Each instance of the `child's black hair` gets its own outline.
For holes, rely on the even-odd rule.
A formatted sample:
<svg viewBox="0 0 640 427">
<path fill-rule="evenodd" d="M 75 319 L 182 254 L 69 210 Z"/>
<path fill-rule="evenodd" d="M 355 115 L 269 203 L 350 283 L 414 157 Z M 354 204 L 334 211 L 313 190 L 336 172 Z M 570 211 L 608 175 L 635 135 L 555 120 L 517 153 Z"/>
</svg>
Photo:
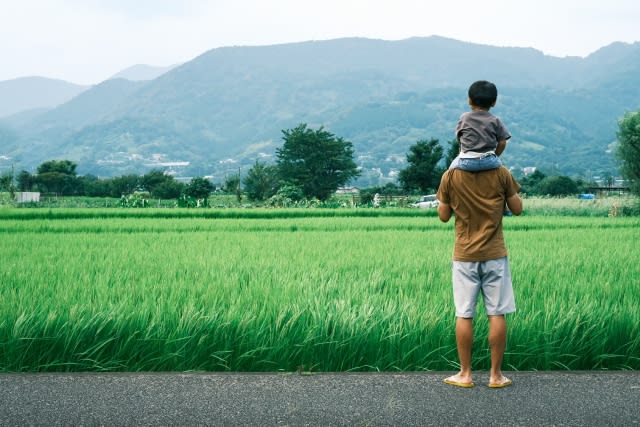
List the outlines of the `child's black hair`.
<svg viewBox="0 0 640 427">
<path fill-rule="evenodd" d="M 483 80 L 474 82 L 469 88 L 468 95 L 471 101 L 475 106 L 486 109 L 490 109 L 496 101 L 497 97 L 497 89 L 494 83 Z"/>
</svg>

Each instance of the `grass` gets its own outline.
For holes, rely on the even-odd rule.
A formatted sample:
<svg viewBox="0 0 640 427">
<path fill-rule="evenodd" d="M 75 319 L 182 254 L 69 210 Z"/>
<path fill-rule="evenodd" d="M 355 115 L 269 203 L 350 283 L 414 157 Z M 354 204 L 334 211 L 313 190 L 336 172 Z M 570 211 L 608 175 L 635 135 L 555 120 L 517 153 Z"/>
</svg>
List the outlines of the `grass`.
<svg viewBox="0 0 640 427">
<path fill-rule="evenodd" d="M 626 210 L 631 208 L 638 203 L 638 198 L 628 195 L 610 196 L 597 197 L 592 200 L 582 200 L 575 197 L 565 197 L 561 198 L 555 197 L 529 197 L 523 200 L 526 208 L 525 215 L 540 216 L 585 216 L 589 217 L 616 216 L 621 216 L 625 215 Z"/>
<path fill-rule="evenodd" d="M 0 361 L 1 371 L 289 371 L 350 371 L 447 370 L 455 368 L 456 355 L 450 285 L 450 261 L 453 239 L 452 224 L 442 224 L 429 212 L 421 210 L 317 210 L 238 210 L 4 209 L 0 211 Z M 511 256 L 518 312 L 509 317 L 509 344 L 504 364 L 513 369 L 640 369 L 640 292 L 637 242 L 640 237 L 640 218 L 541 216 L 505 218 L 505 233 Z M 476 320 L 475 360 L 478 368 L 487 368 L 486 317 L 481 314 Z"/>
<path fill-rule="evenodd" d="M 637 216 L 639 198 L 628 195 L 605 195 L 597 197 L 593 200 L 582 200 L 575 197 L 526 197 L 525 202 L 526 208 L 525 215 L 544 216 L 607 216 L 613 213 L 617 216 L 628 215 L 635 210 Z M 38 210 L 49 209 L 53 211 L 65 211 L 89 208 L 94 211 L 109 211 L 122 210 L 119 198 L 99 198 L 72 196 L 42 196 L 40 203 L 30 203 L 19 205 L 22 209 L 34 208 Z M 261 204 L 245 200 L 238 202 L 235 195 L 213 194 L 208 198 L 211 209 L 190 209 L 200 211 L 218 211 L 222 210 L 245 211 L 260 208 Z M 339 195 L 323 203 L 304 205 L 304 208 L 288 209 L 284 211 L 353 211 L 353 197 L 348 195 Z M 161 215 L 170 215 L 166 211 L 180 212 L 184 209 L 177 209 L 177 200 L 164 200 L 150 199 L 148 208 L 142 210 L 164 211 Z M 358 207 L 358 211 L 387 211 L 418 210 L 402 208 L 400 203 L 384 203 L 384 209 L 371 209 L 372 205 L 363 205 Z M 15 206 L 8 193 L 0 191 L 0 212 L 5 208 Z M 418 196 L 408 196 L 405 202 L 418 200 Z M 131 209 L 136 212 L 142 209 Z M 195 216 L 201 214 L 189 213 Z"/>
</svg>

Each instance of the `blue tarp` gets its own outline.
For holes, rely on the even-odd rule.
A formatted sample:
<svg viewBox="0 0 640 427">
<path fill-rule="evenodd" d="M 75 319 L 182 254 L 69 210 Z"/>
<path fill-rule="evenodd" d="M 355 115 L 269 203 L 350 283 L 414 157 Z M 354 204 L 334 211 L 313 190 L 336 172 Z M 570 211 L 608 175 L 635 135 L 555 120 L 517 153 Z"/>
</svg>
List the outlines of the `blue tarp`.
<svg viewBox="0 0 640 427">
<path fill-rule="evenodd" d="M 585 194 L 579 194 L 578 198 L 584 200 L 594 200 L 596 195 L 587 193 Z"/>
</svg>

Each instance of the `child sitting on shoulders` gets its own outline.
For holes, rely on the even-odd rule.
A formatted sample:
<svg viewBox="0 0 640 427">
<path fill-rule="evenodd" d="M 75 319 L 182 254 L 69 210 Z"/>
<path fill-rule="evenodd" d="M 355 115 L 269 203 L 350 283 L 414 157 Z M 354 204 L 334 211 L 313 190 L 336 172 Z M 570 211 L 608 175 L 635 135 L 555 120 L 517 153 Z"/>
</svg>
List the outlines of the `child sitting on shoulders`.
<svg viewBox="0 0 640 427">
<path fill-rule="evenodd" d="M 460 153 L 452 162 L 449 168 L 454 169 L 456 168 L 473 172 L 498 168 L 503 165 L 498 157 L 504 150 L 511 135 L 500 119 L 488 111 L 495 106 L 497 98 L 497 88 L 493 83 L 482 80 L 473 83 L 468 89 L 468 102 L 472 110 L 462 114 L 456 127 L 456 137 L 460 144 Z"/>
</svg>

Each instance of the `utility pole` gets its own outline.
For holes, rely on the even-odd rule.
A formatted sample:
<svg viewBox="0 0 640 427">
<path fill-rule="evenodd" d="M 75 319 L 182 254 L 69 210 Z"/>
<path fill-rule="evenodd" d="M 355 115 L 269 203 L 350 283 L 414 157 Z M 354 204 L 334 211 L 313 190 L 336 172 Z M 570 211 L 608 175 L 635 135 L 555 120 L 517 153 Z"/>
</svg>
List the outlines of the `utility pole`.
<svg viewBox="0 0 640 427">
<path fill-rule="evenodd" d="M 241 169 L 239 166 L 238 171 L 238 176 L 236 194 L 238 203 L 241 203 L 242 198 L 241 191 Z"/>
</svg>

